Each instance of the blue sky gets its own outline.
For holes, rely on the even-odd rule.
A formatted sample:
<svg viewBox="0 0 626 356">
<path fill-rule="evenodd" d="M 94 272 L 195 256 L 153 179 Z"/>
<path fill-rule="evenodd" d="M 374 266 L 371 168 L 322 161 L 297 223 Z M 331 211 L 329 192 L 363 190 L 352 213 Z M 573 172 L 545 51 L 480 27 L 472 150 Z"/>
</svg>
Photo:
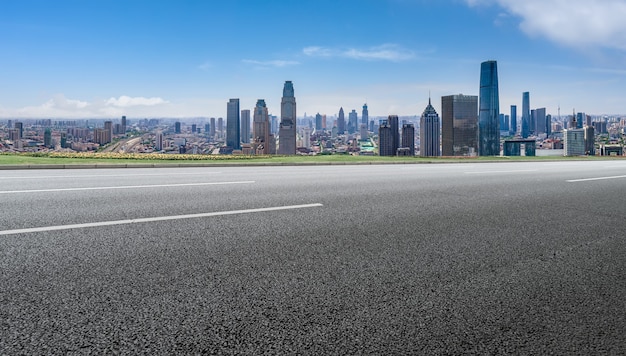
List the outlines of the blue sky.
<svg viewBox="0 0 626 356">
<path fill-rule="evenodd" d="M 478 95 L 480 62 L 492 59 L 498 60 L 501 111 L 508 112 L 510 104 L 521 106 L 522 91 L 530 91 L 532 108 L 544 107 L 555 116 L 559 105 L 563 116 L 574 109 L 591 114 L 626 114 L 626 0 L 382 0 L 222 1 L 92 0 L 68 1 L 0 0 L 0 117 L 88 118 L 93 117 L 196 117 L 225 116 L 228 98 L 241 98 L 241 108 L 253 108 L 258 98 L 265 98 L 271 113 L 278 115 L 284 80 L 294 81 L 299 116 L 320 113 L 334 116 L 342 105 L 347 112 L 368 103 L 371 116 L 420 115 L 427 104 L 430 91 L 436 110 L 440 111 L 440 96 L 456 94 Z"/>
</svg>

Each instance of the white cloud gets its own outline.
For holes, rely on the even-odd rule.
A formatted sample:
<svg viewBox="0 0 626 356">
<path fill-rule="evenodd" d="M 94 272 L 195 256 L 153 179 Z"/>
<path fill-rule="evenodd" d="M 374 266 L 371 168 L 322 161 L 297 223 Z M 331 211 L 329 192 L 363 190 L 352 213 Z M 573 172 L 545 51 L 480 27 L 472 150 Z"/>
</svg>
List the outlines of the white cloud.
<svg viewBox="0 0 626 356">
<path fill-rule="evenodd" d="M 312 56 L 329 57 L 333 55 L 332 51 L 330 49 L 317 46 L 309 46 L 311 47 L 306 47 L 303 49 L 303 53 L 308 56 Z"/>
<path fill-rule="evenodd" d="M 626 50 L 626 2 L 621 0 L 502 0 L 465 0 L 468 5 L 473 6 L 490 5 L 497 4 L 510 14 L 521 17 L 520 29 L 531 36 L 544 36 L 555 42 L 574 47 L 591 47 L 598 46 L 615 49 Z"/>
<path fill-rule="evenodd" d="M 263 61 L 244 59 L 242 62 L 242 63 L 255 65 L 263 67 L 275 67 L 277 68 L 290 66 L 297 65 L 300 63 L 296 61 L 280 60 Z"/>
<path fill-rule="evenodd" d="M 74 99 L 66 98 L 64 94 L 56 94 L 50 99 L 39 105 L 20 107 L 22 108 L 3 108 L 0 111 L 0 116 L 7 117 L 39 118 L 43 117 L 50 118 L 86 118 L 109 117 L 123 115 L 138 115 L 143 116 L 155 113 L 166 112 L 171 106 L 169 102 L 161 98 L 155 97 L 150 98 L 138 97 L 121 96 L 117 98 L 112 97 L 108 99 L 97 99 L 90 102 Z M 176 112 L 168 112 L 170 114 L 176 114 Z"/>
<path fill-rule="evenodd" d="M 363 49 L 361 48 L 336 49 L 316 46 L 305 47 L 302 51 L 305 55 L 313 57 L 337 57 L 354 59 L 358 60 L 375 61 L 388 61 L 397 62 L 409 60 L 415 58 L 415 53 L 405 49 L 396 44 L 384 44 L 379 46 L 371 47 Z"/>
<path fill-rule="evenodd" d="M 105 102 L 105 105 L 124 108 L 136 106 L 152 106 L 165 104 L 169 102 L 159 97 L 153 97 L 149 98 L 141 97 L 137 97 L 121 96 L 117 98 L 112 97 Z"/>
<path fill-rule="evenodd" d="M 212 67 L 213 69 L 213 64 L 211 62 L 207 61 L 198 66 L 198 70 L 199 69 L 203 71 L 209 71 Z"/>
</svg>

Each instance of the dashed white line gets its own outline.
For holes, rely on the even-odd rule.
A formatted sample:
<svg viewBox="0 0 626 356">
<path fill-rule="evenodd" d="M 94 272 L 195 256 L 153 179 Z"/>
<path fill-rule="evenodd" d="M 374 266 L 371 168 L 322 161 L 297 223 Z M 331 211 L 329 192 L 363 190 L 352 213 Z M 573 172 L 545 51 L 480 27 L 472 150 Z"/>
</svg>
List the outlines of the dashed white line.
<svg viewBox="0 0 626 356">
<path fill-rule="evenodd" d="M 0 235 L 12 235 L 24 233 L 47 232 L 52 231 L 76 229 L 131 224 L 154 222 L 185 219 L 212 217 L 219 216 L 244 214 L 275 211 L 301 209 L 317 207 L 323 207 L 322 203 L 307 204 L 286 206 L 271 207 L 251 209 L 204 213 L 181 215 L 168 216 L 122 220 L 77 224 L 40 227 L 0 231 Z"/>
<path fill-rule="evenodd" d="M 604 180 L 617 179 L 626 178 L 626 175 L 622 175 L 620 176 L 616 176 L 600 177 L 590 178 L 578 179 L 566 180 L 566 182 L 573 183 L 578 182 L 595 181 L 600 180 Z"/>
<path fill-rule="evenodd" d="M 169 176 L 192 175 L 196 175 L 219 174 L 223 172 L 204 172 L 202 173 L 177 173 L 155 174 L 122 174 L 100 175 L 58 175 L 36 176 L 8 176 L 0 177 L 0 179 L 52 179 L 61 178 L 65 179 L 70 178 L 90 178 L 113 177 L 131 177 L 154 176 L 161 176 L 165 177 Z"/>
<path fill-rule="evenodd" d="M 35 190 L 22 190 L 0 191 L 0 194 L 34 193 L 51 192 L 79 191 L 100 190 L 129 189 L 159 188 L 170 187 L 204 186 L 215 185 L 247 184 L 255 183 L 255 181 L 234 181 L 232 182 L 215 182 L 193 183 L 171 184 L 147 185 L 125 186 L 90 187 L 70 188 L 39 189 Z"/>
<path fill-rule="evenodd" d="M 490 174 L 509 173 L 517 173 L 532 172 L 536 172 L 539 170 L 535 169 L 530 169 L 528 170 L 516 170 L 496 171 L 490 171 L 464 172 L 466 174 Z"/>
</svg>

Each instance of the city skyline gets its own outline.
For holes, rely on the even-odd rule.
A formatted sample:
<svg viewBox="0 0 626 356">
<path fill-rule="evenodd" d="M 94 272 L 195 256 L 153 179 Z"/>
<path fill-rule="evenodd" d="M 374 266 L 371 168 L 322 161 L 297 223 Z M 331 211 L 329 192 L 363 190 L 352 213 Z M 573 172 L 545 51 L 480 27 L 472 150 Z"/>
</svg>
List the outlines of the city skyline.
<svg viewBox="0 0 626 356">
<path fill-rule="evenodd" d="M 533 106 L 555 115 L 559 106 L 566 112 L 572 109 L 594 115 L 626 113 L 622 97 L 626 74 L 622 64 L 626 56 L 626 26 L 621 19 L 626 15 L 625 1 L 526 1 L 521 5 L 511 0 L 415 1 L 331 1 L 303 2 L 287 6 L 281 1 L 265 4 L 247 1 L 220 3 L 167 3 L 110 1 L 105 3 L 26 1 L 3 3 L 0 7 L 0 32 L 11 34 L 3 42 L 3 56 L 0 60 L 0 118 L 57 118 L 168 117 L 226 117 L 225 100 L 239 97 L 241 109 L 253 109 L 258 98 L 265 98 L 270 115 L 280 115 L 280 88 L 286 79 L 298 84 L 298 114 L 336 116 L 340 107 L 349 112 L 367 103 L 370 117 L 419 116 L 431 91 L 433 99 L 455 94 L 478 95 L 479 63 L 491 59 L 499 61 L 500 107 L 521 106 L 520 94 L 527 91 L 533 94 Z M 267 15 L 268 25 L 255 28 L 253 19 L 258 12 Z"/>
</svg>

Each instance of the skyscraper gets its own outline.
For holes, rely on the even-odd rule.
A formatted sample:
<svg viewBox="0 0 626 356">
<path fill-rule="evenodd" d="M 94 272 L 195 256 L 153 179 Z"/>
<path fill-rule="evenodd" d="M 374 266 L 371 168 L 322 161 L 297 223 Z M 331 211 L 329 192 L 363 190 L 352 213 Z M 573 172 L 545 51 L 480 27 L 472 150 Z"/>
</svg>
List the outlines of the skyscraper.
<svg viewBox="0 0 626 356">
<path fill-rule="evenodd" d="M 393 149 L 393 140 L 392 129 L 390 125 L 389 125 L 387 121 L 383 121 L 379 127 L 379 156 L 394 156 L 395 152 Z"/>
<path fill-rule="evenodd" d="M 159 151 L 163 150 L 164 146 L 164 137 L 162 132 L 161 131 L 157 131 L 155 137 L 155 150 Z"/>
<path fill-rule="evenodd" d="M 179 122 L 175 122 L 175 132 L 176 134 L 180 134 L 181 132 L 181 123 Z"/>
<path fill-rule="evenodd" d="M 279 154 L 286 155 L 295 155 L 296 151 L 296 100 L 294 94 L 294 90 L 292 81 L 286 81 L 283 90 L 283 96 L 281 102 L 281 119 L 279 131 Z"/>
<path fill-rule="evenodd" d="M 338 134 L 344 134 L 345 132 L 345 117 L 343 108 L 341 107 L 339 111 L 337 122 L 337 130 Z"/>
<path fill-rule="evenodd" d="M 254 110 L 253 124 L 254 148 L 256 154 L 270 154 L 270 124 L 268 110 L 265 101 L 262 99 L 258 99 L 257 103 Z"/>
<path fill-rule="evenodd" d="M 112 121 L 105 121 L 104 124 L 104 128 L 106 132 L 106 142 L 104 143 L 110 143 L 112 142 L 113 134 L 113 126 Z"/>
<path fill-rule="evenodd" d="M 315 117 L 315 130 L 320 132 L 323 130 L 322 119 L 322 115 L 319 113 L 317 113 Z"/>
<path fill-rule="evenodd" d="M 224 119 L 221 117 L 220 116 L 217 120 L 217 133 L 219 138 L 223 138 L 224 136 Z"/>
<path fill-rule="evenodd" d="M 365 103 L 362 108 L 362 116 L 361 123 L 367 125 L 369 122 L 369 115 L 367 103 Z"/>
<path fill-rule="evenodd" d="M 546 113 L 546 108 L 537 108 L 539 109 L 535 109 L 535 133 L 536 135 L 545 134 L 549 132 L 549 129 L 547 128 Z"/>
<path fill-rule="evenodd" d="M 352 134 L 356 132 L 358 128 L 358 116 L 357 111 L 353 109 L 349 114 L 348 127 L 347 129 L 349 134 Z"/>
<path fill-rule="evenodd" d="M 216 131 L 216 119 L 213 117 L 211 117 L 210 120 L 210 137 L 213 141 L 215 139 Z"/>
<path fill-rule="evenodd" d="M 472 156 L 477 153 L 478 145 L 478 96 L 458 95 L 442 96 L 442 156 Z"/>
<path fill-rule="evenodd" d="M 244 109 L 246 110 L 241 110 L 241 142 L 244 143 L 250 143 L 250 129 L 251 125 L 250 118 L 250 110 Z"/>
<path fill-rule="evenodd" d="M 420 119 L 420 155 L 426 157 L 441 156 L 440 145 L 440 120 L 439 116 L 434 108 L 431 104 L 431 98 Z"/>
<path fill-rule="evenodd" d="M 480 102 L 479 125 L 479 149 L 478 151 L 480 156 L 495 156 L 500 154 L 500 133 L 499 110 L 498 78 L 497 71 L 497 61 L 486 61 L 481 64 L 480 83 Z"/>
<path fill-rule="evenodd" d="M 514 136 L 515 135 L 517 134 L 517 106 L 515 105 L 511 105 L 510 110 L 510 134 Z"/>
<path fill-rule="evenodd" d="M 121 126 L 120 131 L 121 134 L 125 134 L 127 129 L 127 121 L 126 116 L 122 116 L 121 121 Z"/>
<path fill-rule="evenodd" d="M 46 128 L 44 131 L 44 146 L 48 148 L 53 148 L 52 145 L 52 132 L 50 128 Z"/>
<path fill-rule="evenodd" d="M 397 115 L 389 115 L 387 121 L 388 124 L 391 129 L 392 155 L 396 155 L 397 151 L 400 146 L 399 122 L 399 119 Z"/>
<path fill-rule="evenodd" d="M 408 124 L 403 124 L 402 129 L 402 147 L 408 148 L 410 156 L 415 156 L 415 128 L 413 124 L 407 123 Z"/>
<path fill-rule="evenodd" d="M 227 123 L 226 146 L 230 147 L 234 150 L 238 150 L 241 149 L 241 143 L 240 112 L 240 106 L 239 99 L 230 99 L 227 105 Z"/>
<path fill-rule="evenodd" d="M 522 100 L 522 120 L 521 137 L 526 138 L 530 135 L 531 123 L 530 101 L 529 96 L 529 92 L 524 92 Z"/>
<path fill-rule="evenodd" d="M 19 131 L 19 137 L 20 139 L 23 138 L 23 123 L 18 121 L 17 120 L 14 124 L 14 128 Z"/>
</svg>

